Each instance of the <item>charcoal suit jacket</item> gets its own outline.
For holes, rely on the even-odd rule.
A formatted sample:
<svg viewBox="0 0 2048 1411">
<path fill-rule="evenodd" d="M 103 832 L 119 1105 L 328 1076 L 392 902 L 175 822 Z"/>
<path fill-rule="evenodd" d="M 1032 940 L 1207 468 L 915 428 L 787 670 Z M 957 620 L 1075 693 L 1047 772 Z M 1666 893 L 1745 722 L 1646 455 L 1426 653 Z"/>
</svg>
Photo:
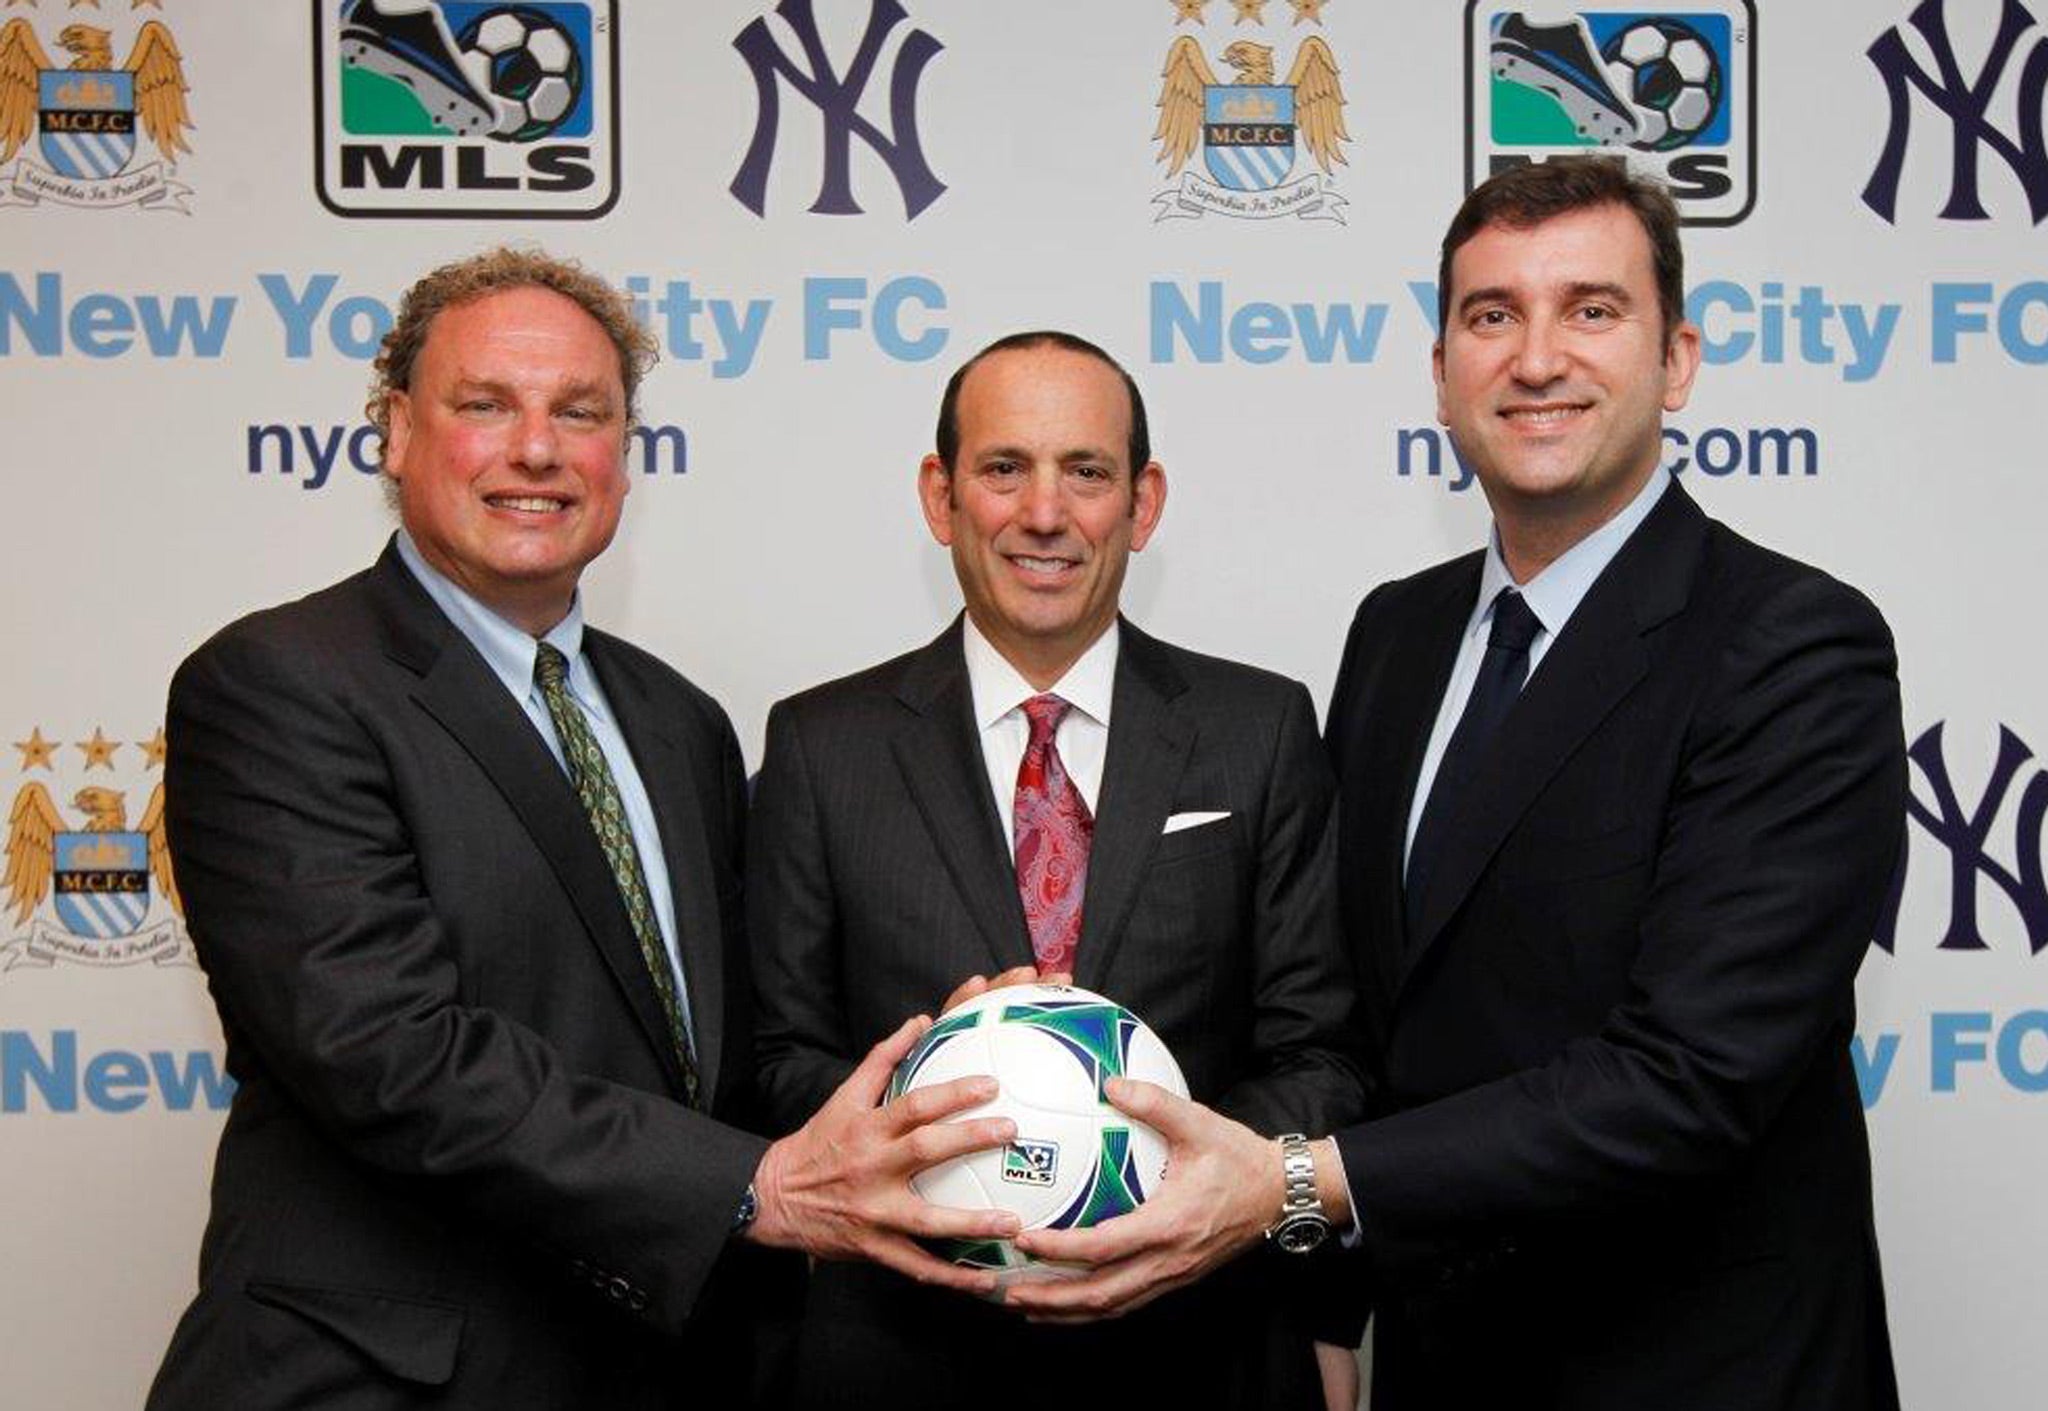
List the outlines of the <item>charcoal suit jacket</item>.
<svg viewBox="0 0 2048 1411">
<path fill-rule="evenodd" d="M 1350 1054 L 1352 991 L 1336 931 L 1328 825 L 1333 791 L 1305 689 L 1266 672 L 1176 649 L 1122 622 L 1107 751 L 1095 819 L 1074 978 L 1138 1012 L 1175 1053 L 1194 1096 L 1266 1133 L 1327 1129 L 1360 1111 L 1361 1082 Z M 916 1012 L 932 1012 L 965 976 L 1033 963 L 1027 925 L 976 731 L 959 621 L 921 650 L 782 702 L 771 713 L 750 843 L 748 911 L 757 971 L 762 1091 L 778 1127 L 804 1121 L 869 1045 Z M 822 1265 L 814 1273 L 799 1347 L 799 1400 L 806 1405 L 958 1406 L 985 1395 L 1001 1406 L 1036 1401 L 1053 1369 L 1086 1370 L 1091 1397 L 1127 1382 L 1147 1403 L 1253 1407 L 1320 1404 L 1307 1337 L 1275 1308 L 1292 1273 L 1264 1251 L 1123 1321 L 1091 1329 L 1031 1328 L 1010 1312 L 923 1287 L 874 1266 Z M 1171 814 L 1225 812 L 1216 822 L 1164 832 Z"/>
<path fill-rule="evenodd" d="M 322 592 L 230 625 L 182 664 L 169 691 L 167 789 L 170 844 L 192 934 L 220 1014 L 236 1091 L 219 1148 L 196 1297 L 177 1328 L 150 1399 L 150 1408 L 716 1406 L 736 1404 L 746 1372 L 715 1292 L 753 1252 L 728 1251 L 729 1223 L 766 1143 L 682 1104 L 679 1063 L 614 879 L 565 772 L 501 682 L 388 547 L 375 567 Z M 652 798 L 670 878 L 703 1084 L 713 1115 L 740 1116 L 752 1064 L 739 886 L 745 780 L 732 731 L 716 703 L 651 656 L 592 630 L 584 645 Z"/>
<path fill-rule="evenodd" d="M 1340 889 L 1372 1055 L 1374 1118 L 1336 1134 L 1365 1236 L 1350 1282 L 1377 1305 L 1373 1402 L 1380 1411 L 1499 1405 L 1579 1411 L 1847 1411 L 1896 1407 L 1862 1109 L 1850 1059 L 1854 980 L 1903 840 L 1905 765 L 1893 643 L 1879 612 L 1854 590 L 1712 522 L 1673 484 L 1598 579 L 1541 660 L 1475 770 L 1427 880 L 1417 931 L 1404 932 L 1403 837 L 1424 750 L 1479 586 L 1480 554 L 1377 588 L 1356 612 L 1325 733 L 1340 780 Z"/>
</svg>

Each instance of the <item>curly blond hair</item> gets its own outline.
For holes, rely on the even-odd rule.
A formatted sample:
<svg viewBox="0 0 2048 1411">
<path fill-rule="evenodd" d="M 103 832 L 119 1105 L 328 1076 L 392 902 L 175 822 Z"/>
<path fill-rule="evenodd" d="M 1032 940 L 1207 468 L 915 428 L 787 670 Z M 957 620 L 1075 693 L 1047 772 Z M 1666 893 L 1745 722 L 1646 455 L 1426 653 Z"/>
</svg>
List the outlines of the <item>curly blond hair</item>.
<svg viewBox="0 0 2048 1411">
<path fill-rule="evenodd" d="M 376 360 L 365 415 L 378 434 L 380 462 L 389 433 L 389 399 L 393 393 L 409 390 L 416 363 L 436 317 L 443 311 L 498 292 L 530 287 L 549 289 L 573 301 L 600 325 L 618 352 L 629 426 L 638 422 L 638 390 L 644 375 L 659 357 L 656 338 L 634 318 L 626 296 L 578 263 L 537 249 L 500 247 L 436 268 L 415 282 L 402 297 L 396 320 L 384 338 Z"/>
</svg>

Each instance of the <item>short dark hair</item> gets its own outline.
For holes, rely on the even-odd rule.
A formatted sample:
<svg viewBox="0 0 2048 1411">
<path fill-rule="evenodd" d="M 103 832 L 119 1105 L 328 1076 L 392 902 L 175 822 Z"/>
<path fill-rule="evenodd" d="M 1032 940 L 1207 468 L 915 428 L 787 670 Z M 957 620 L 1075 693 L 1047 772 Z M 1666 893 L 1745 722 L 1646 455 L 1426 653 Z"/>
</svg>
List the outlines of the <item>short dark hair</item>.
<svg viewBox="0 0 2048 1411">
<path fill-rule="evenodd" d="M 1452 261 L 1457 250 L 1481 231 L 1495 224 L 1522 231 L 1565 214 L 1604 205 L 1619 205 L 1635 215 L 1648 239 L 1666 339 L 1684 319 L 1684 280 L 1678 209 L 1664 184 L 1631 170 L 1622 158 L 1568 155 L 1506 168 L 1472 190 L 1454 216 L 1442 241 L 1438 278 L 1439 335 L 1449 319 Z"/>
<path fill-rule="evenodd" d="M 959 447 L 957 404 L 965 377 L 976 365 L 993 354 L 1036 347 L 1053 347 L 1095 358 L 1117 373 L 1125 388 L 1129 402 L 1128 472 L 1134 479 L 1151 458 L 1148 424 L 1142 394 L 1129 372 L 1102 348 L 1076 335 L 1061 330 L 1034 330 L 1009 334 L 982 348 L 952 374 L 943 392 L 938 417 L 935 446 L 938 457 L 951 475 Z"/>
</svg>

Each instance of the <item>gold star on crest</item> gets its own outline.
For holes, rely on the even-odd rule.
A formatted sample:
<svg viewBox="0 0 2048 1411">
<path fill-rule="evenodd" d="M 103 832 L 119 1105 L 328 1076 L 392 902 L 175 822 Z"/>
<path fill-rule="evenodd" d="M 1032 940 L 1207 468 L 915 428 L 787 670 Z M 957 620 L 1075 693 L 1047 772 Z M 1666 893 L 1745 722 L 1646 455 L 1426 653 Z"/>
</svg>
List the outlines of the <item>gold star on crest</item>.
<svg viewBox="0 0 2048 1411">
<path fill-rule="evenodd" d="M 27 741 L 14 742 L 14 747 L 23 753 L 21 767 L 23 771 L 36 767 L 52 770 L 54 766 L 54 754 L 58 747 L 57 743 L 45 740 L 36 727 Z"/>
<path fill-rule="evenodd" d="M 1241 24 L 1248 20 L 1260 25 L 1264 25 L 1263 9 L 1270 0 L 1231 0 L 1235 10 L 1233 24 Z"/>
<path fill-rule="evenodd" d="M 1287 0 L 1295 12 L 1294 24 L 1297 26 L 1305 20 L 1312 20 L 1319 26 L 1323 24 L 1322 9 L 1328 0 Z"/>
<path fill-rule="evenodd" d="M 76 742 L 75 747 L 80 749 L 86 756 L 85 768 L 103 767 L 111 771 L 113 757 L 120 743 L 106 739 L 103 730 L 96 726 L 91 740 Z"/>
<path fill-rule="evenodd" d="M 136 746 L 145 753 L 145 768 L 158 768 L 164 764 L 167 752 L 167 743 L 164 730 L 160 725 L 149 740 L 134 742 Z"/>
<path fill-rule="evenodd" d="M 1178 13 L 1174 22 L 1177 26 L 1191 19 L 1198 24 L 1206 24 L 1203 12 L 1209 0 L 1172 0 Z"/>
</svg>

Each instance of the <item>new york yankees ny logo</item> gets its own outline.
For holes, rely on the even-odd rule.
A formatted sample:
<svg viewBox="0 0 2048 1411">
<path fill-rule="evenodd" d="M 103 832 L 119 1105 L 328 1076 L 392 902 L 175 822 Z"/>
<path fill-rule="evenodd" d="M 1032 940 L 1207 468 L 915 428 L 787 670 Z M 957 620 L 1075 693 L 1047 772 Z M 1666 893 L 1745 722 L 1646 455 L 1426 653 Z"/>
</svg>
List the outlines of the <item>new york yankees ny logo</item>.
<svg viewBox="0 0 2048 1411">
<path fill-rule="evenodd" d="M 2044 819 L 2048 819 L 2048 770 L 2034 769 L 2018 798 L 2013 835 L 2014 866 L 2008 867 L 1992 856 L 1992 830 L 2023 767 L 2034 753 L 2009 727 L 2001 726 L 1997 756 L 1980 801 L 1966 811 L 1951 778 L 1943 746 L 1943 723 L 1937 722 L 1915 739 L 1907 754 L 1933 794 L 1932 808 L 1910 792 L 1907 813 L 1926 835 L 1947 850 L 1950 864 L 1950 922 L 1937 948 L 1954 951 L 1989 950 L 1978 925 L 1979 881 L 1988 880 L 2003 892 L 2020 917 L 2033 955 L 2048 949 L 2048 881 L 2044 881 Z M 1880 948 L 1893 953 L 1909 858 L 1902 857 L 1873 939 Z"/>
<path fill-rule="evenodd" d="M 914 219 L 946 190 L 924 156 L 917 125 L 918 86 L 929 63 L 944 46 L 923 28 L 910 30 L 899 47 L 889 80 L 889 133 L 885 133 L 857 110 L 889 33 L 908 16 L 898 0 L 872 0 L 866 29 L 853 60 L 842 75 L 834 69 L 818 27 L 811 0 L 780 0 L 774 10 L 794 31 L 803 51 L 803 69 L 786 53 L 764 16 L 755 17 L 732 42 L 754 73 L 759 113 L 749 148 L 729 189 L 755 215 L 765 215 L 768 180 L 779 129 L 781 84 L 783 80 L 817 108 L 823 123 L 824 162 L 818 195 L 809 208 L 815 214 L 862 215 L 851 186 L 852 139 L 858 136 L 884 163 L 899 187 L 907 217 Z"/>
<path fill-rule="evenodd" d="M 1888 223 L 1895 223 L 1898 189 L 1910 137 L 1914 91 L 1950 121 L 1952 152 L 1951 190 L 1939 216 L 1948 220 L 1988 220 L 1979 192 L 1980 156 L 1987 149 L 2003 161 L 2023 188 L 2034 225 L 2048 217 L 2048 136 L 2044 136 L 2044 121 L 2048 121 L 2048 38 L 2037 37 L 2026 52 L 2015 88 L 2014 132 L 2002 131 L 1987 112 L 2023 37 L 2036 28 L 2036 19 L 2019 0 L 2004 0 L 1996 34 L 1975 79 L 1965 79 L 1946 22 L 1943 0 L 1921 0 L 1908 17 L 1934 57 L 1937 73 L 1929 73 L 1914 54 L 1897 26 L 1887 29 L 1866 51 L 1885 83 L 1890 105 L 1889 126 L 1880 156 L 1862 194 L 1863 202 Z"/>
</svg>

